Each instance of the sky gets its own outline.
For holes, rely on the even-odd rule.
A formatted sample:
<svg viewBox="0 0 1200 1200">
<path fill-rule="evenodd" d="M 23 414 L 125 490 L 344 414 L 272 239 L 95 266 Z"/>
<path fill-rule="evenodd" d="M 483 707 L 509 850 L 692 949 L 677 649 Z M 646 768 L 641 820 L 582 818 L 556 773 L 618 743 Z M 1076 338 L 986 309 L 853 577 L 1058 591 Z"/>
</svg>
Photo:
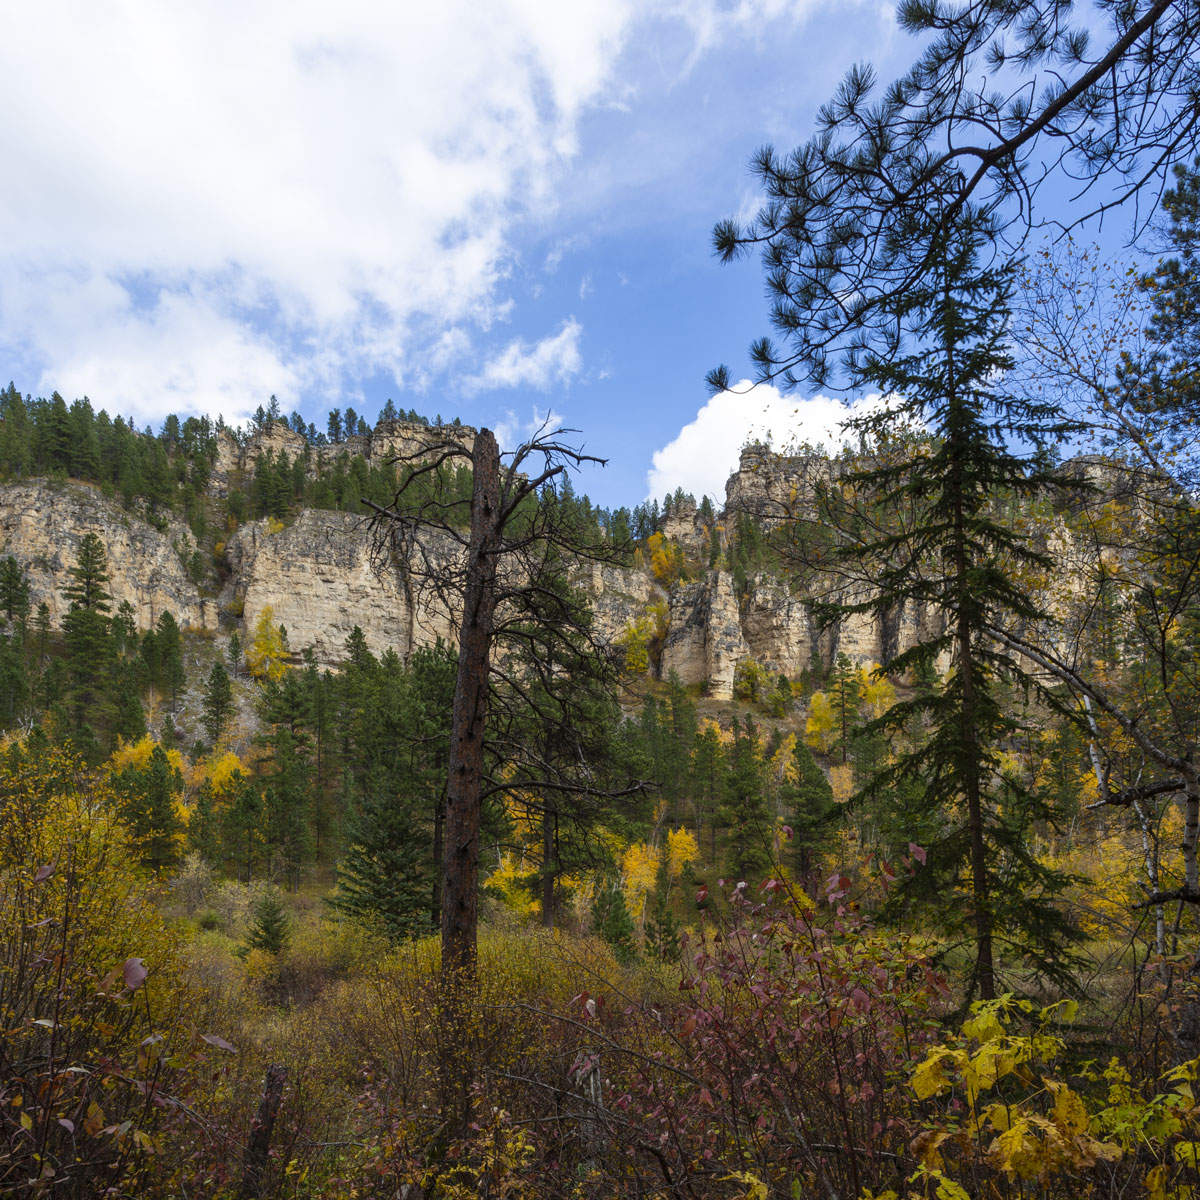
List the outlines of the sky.
<svg viewBox="0 0 1200 1200">
<path fill-rule="evenodd" d="M 0 373 L 25 393 L 80 398 L 157 430 L 166 414 L 210 414 L 238 424 L 272 396 L 324 430 L 329 410 L 351 407 L 371 421 L 389 397 L 400 408 L 496 429 L 509 446 L 545 420 L 579 431 L 575 439 L 610 463 L 576 482 L 603 506 L 631 505 L 678 488 L 723 500 L 725 480 L 747 439 L 836 444 L 844 411 L 835 399 L 764 389 L 709 398 L 703 375 L 721 361 L 748 375 L 747 345 L 767 331 L 767 306 L 758 262 L 721 266 L 710 250 L 713 223 L 758 208 L 748 159 L 765 142 L 789 149 L 809 136 L 816 111 L 854 61 L 873 61 L 887 79 L 910 62 L 916 46 L 895 27 L 890 0 L 485 0 L 210 3 L 48 0 L 9 8 L 0 56 L 0 162 Z"/>
</svg>

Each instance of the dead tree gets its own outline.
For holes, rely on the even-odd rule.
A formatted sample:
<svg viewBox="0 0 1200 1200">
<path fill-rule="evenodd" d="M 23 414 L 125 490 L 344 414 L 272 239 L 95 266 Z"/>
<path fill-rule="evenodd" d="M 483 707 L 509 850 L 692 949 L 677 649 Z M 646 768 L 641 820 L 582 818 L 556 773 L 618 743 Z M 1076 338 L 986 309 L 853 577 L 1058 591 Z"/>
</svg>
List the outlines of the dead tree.
<svg viewBox="0 0 1200 1200">
<path fill-rule="evenodd" d="M 554 795 L 633 794 L 637 783 L 607 790 L 585 772 L 538 754 L 533 740 L 510 736 L 512 711 L 521 706 L 541 720 L 570 725 L 560 695 L 575 666 L 587 661 L 605 673 L 613 652 L 592 630 L 587 610 L 574 589 L 563 585 L 565 573 L 581 561 L 617 562 L 623 553 L 580 520 L 572 508 L 554 501 L 553 481 L 585 463 L 605 463 L 562 438 L 545 427 L 511 453 L 501 454 L 493 432 L 481 428 L 470 445 L 457 430 L 439 429 L 426 446 L 396 460 L 402 475 L 391 505 L 374 507 L 375 548 L 410 576 L 423 596 L 434 599 L 459 631 L 459 651 L 453 708 L 442 863 L 441 924 L 443 978 L 473 976 L 476 953 L 481 816 L 485 799 L 519 787 Z M 467 498 L 458 469 L 471 468 L 470 494 Z M 504 763 L 506 778 L 492 767 Z M 513 773 L 515 761 L 526 769 Z"/>
</svg>

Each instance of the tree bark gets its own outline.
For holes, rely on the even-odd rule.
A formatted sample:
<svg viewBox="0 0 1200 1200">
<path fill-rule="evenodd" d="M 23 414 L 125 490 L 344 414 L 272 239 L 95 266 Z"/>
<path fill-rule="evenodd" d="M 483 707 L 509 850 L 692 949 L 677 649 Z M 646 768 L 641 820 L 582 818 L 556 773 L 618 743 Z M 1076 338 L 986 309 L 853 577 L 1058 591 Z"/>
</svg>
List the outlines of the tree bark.
<svg viewBox="0 0 1200 1200">
<path fill-rule="evenodd" d="M 554 814 L 547 807 L 542 813 L 542 830 L 543 852 L 541 888 L 542 911 L 541 918 L 541 926 L 551 930 L 554 926 L 554 908 L 555 886 L 557 874 L 556 849 L 556 820 Z"/>
<path fill-rule="evenodd" d="M 447 792 L 442 900 L 442 978 L 473 978 L 477 942 L 479 840 L 485 732 L 488 709 L 488 672 L 496 604 L 498 554 L 501 540 L 500 471 L 498 444 L 490 429 L 479 430 L 472 452 L 473 489 L 457 676 L 454 698 Z"/>
<path fill-rule="evenodd" d="M 258 1200 L 261 1191 L 262 1181 L 268 1162 L 270 1142 L 282 1099 L 283 1089 L 287 1073 L 286 1067 L 279 1064 L 272 1064 L 267 1068 L 262 1095 L 245 1152 L 244 1168 L 239 1200 Z"/>
</svg>

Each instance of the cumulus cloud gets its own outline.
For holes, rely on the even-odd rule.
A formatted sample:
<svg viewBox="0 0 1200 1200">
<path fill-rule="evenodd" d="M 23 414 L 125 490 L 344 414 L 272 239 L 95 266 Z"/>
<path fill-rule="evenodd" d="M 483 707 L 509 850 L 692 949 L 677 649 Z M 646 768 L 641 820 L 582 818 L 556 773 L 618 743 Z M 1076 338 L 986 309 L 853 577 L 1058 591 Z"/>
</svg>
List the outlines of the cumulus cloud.
<svg viewBox="0 0 1200 1200">
<path fill-rule="evenodd" d="M 770 384 L 750 388 L 749 380 L 742 380 L 735 388 L 712 397 L 670 443 L 654 452 L 647 478 L 647 497 L 660 497 L 681 487 L 698 498 L 705 494 L 723 504 L 726 479 L 737 468 L 741 448 L 753 441 L 766 442 L 783 451 L 808 445 L 834 451 L 849 441 L 842 426 L 851 417 L 862 415 L 882 403 L 876 394 L 850 405 L 823 395 L 806 398 L 784 395 Z"/>
<path fill-rule="evenodd" d="M 569 318 L 558 333 L 530 345 L 519 339 L 514 340 L 484 366 L 480 373 L 467 379 L 464 384 L 468 391 L 477 391 L 487 388 L 510 388 L 524 386 L 546 391 L 555 383 L 566 383 L 582 369 L 582 359 L 579 347 L 583 327 L 573 318 Z"/>
<path fill-rule="evenodd" d="M 554 218 L 589 114 L 638 102 L 637 89 L 621 73 L 642 33 L 668 26 L 691 47 L 684 71 L 735 35 L 761 40 L 772 21 L 793 25 L 825 0 L 494 0 L 395 5 L 375 0 L 268 0 L 252 5 L 99 5 L 81 0 L 10 6 L 0 51 L 0 162 L 0 353 L 24 385 L 90 394 L 97 404 L 154 421 L 169 411 L 245 413 L 275 391 L 284 407 L 338 403 L 364 379 L 389 373 L 400 387 L 425 388 L 468 377 L 482 386 L 553 386 L 581 370 L 577 325 L 531 346 L 517 339 L 496 354 L 497 326 L 514 318 L 514 296 L 531 265 L 522 261 L 522 236 Z M 588 239 L 569 234 L 545 254 L 547 275 Z"/>
<path fill-rule="evenodd" d="M 59 382 L 76 366 L 93 371 L 87 390 L 111 387 L 109 407 L 155 413 L 164 403 L 200 410 L 231 388 L 257 388 L 265 374 L 278 392 L 311 386 L 329 373 L 389 369 L 404 381 L 449 329 L 485 329 L 505 315 L 514 222 L 552 206 L 556 179 L 576 149 L 579 115 L 604 95 L 632 19 L 632 4 L 611 0 L 502 0 L 482 6 L 462 0 L 419 6 L 348 0 L 336 6 L 293 0 L 252 6 L 97 6 L 77 0 L 49 0 L 11 14 L 0 59 L 0 102 L 12 118 L 0 126 L 6 183 L 0 197 L 0 295 L 7 299 L 1 344 L 8 358 L 38 363 Z M 7 321 L 16 306 L 41 317 L 19 331 Z M 259 331 L 230 340 L 224 322 Z M 269 361 L 300 363 L 275 372 Z"/>
</svg>

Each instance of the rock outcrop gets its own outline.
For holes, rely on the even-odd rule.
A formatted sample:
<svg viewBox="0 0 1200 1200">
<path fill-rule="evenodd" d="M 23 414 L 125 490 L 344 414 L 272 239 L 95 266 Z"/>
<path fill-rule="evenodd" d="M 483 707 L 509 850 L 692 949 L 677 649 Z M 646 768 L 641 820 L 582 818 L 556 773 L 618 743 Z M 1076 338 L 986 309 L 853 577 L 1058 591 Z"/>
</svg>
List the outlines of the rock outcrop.
<svg viewBox="0 0 1200 1200">
<path fill-rule="evenodd" d="M 86 534 L 95 533 L 106 546 L 110 575 L 109 587 L 114 609 L 125 600 L 132 606 L 137 625 L 143 630 L 153 626 L 163 611 L 170 611 L 182 627 L 213 630 L 218 627 L 218 605 L 214 598 L 203 596 L 189 575 L 179 548 L 191 546 L 190 535 L 182 524 L 171 522 L 165 532 L 122 510 L 98 489 L 78 482 L 66 484 L 39 480 L 6 486 L 0 493 L 0 554 L 11 555 L 29 576 L 33 608 L 45 601 L 53 627 L 60 626 L 68 607 L 61 591 L 77 561 L 79 544 Z"/>
<path fill-rule="evenodd" d="M 286 628 L 293 653 L 310 646 L 321 664 L 337 665 L 355 625 L 376 653 L 391 647 L 403 656 L 438 639 L 456 641 L 457 618 L 425 571 L 376 552 L 366 521 L 349 514 L 308 509 L 283 529 L 268 521 L 246 522 L 223 545 L 221 596 L 196 586 L 187 568 L 192 546 L 186 527 L 174 521 L 161 529 L 124 510 L 93 486 L 40 480 L 0 488 L 0 554 L 11 554 L 30 577 L 34 606 L 44 600 L 57 627 L 67 611 L 61 594 L 84 534 L 94 531 L 107 547 L 114 605 L 128 600 L 139 628 L 149 629 L 166 609 L 185 626 L 208 630 L 243 626 L 243 642 L 265 609 Z M 813 616 L 815 599 L 854 600 L 833 577 L 815 576 L 804 584 L 765 572 L 752 575 L 738 591 L 730 572 L 712 569 L 665 590 L 647 569 L 581 563 L 575 580 L 591 597 L 598 632 L 613 642 L 655 602 L 666 602 L 670 619 L 660 665 L 719 698 L 731 696 L 736 665 L 747 658 L 794 678 L 818 661 L 827 667 L 840 652 L 859 662 L 884 662 L 937 632 L 935 616 L 910 603 L 892 611 L 855 613 L 822 628 Z M 336 446 L 307 448 L 303 439 L 280 423 L 242 443 L 226 431 L 219 432 L 209 488 L 217 499 L 246 484 L 261 453 L 307 454 L 315 471 L 323 458 L 354 453 L 374 462 L 417 457 L 445 432 L 470 447 L 476 432 L 464 426 L 441 429 L 391 421 Z M 762 447 L 750 447 L 727 484 L 727 504 L 717 523 L 745 514 L 766 526 L 804 509 L 817 481 L 833 482 L 839 467 L 819 455 L 779 456 Z M 694 570 L 709 558 L 710 524 L 691 502 L 674 502 L 660 532 L 682 548 Z M 459 548 L 448 542 L 428 549 L 434 575 L 452 573 Z M 1115 487 L 1106 463 L 1091 459 L 1077 462 L 1078 473 L 1094 483 Z M 1057 560 L 1071 559 L 1064 528 L 1046 533 Z"/>
</svg>

